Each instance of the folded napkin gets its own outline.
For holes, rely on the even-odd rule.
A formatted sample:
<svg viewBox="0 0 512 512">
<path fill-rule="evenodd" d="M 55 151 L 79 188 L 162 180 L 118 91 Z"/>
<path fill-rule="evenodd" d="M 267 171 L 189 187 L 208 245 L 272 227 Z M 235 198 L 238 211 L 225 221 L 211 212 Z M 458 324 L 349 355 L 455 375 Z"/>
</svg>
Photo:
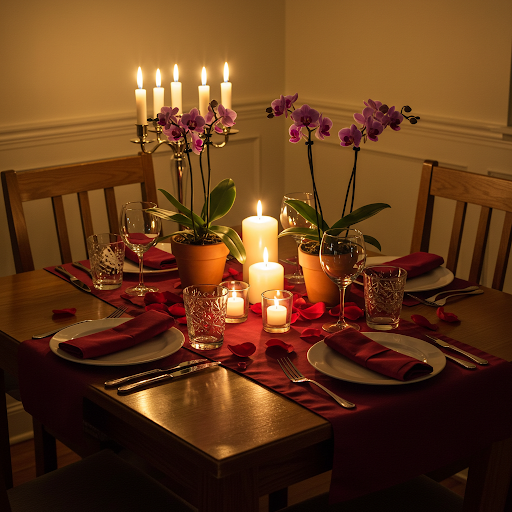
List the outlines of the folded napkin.
<svg viewBox="0 0 512 512">
<path fill-rule="evenodd" d="M 158 270 L 162 270 L 175 267 L 176 265 L 176 260 L 174 255 L 156 247 L 151 247 L 148 251 L 144 253 L 143 262 L 145 267 L 147 267 Z M 138 264 L 138 255 L 126 246 L 125 249 L 125 257 Z"/>
<path fill-rule="evenodd" d="M 444 259 L 440 256 L 434 254 L 423 252 L 417 252 L 387 262 L 382 265 L 396 266 L 402 268 L 407 271 L 407 278 L 413 278 L 428 272 L 440 266 L 444 263 Z"/>
<path fill-rule="evenodd" d="M 351 328 L 329 335 L 324 339 L 324 343 L 334 350 L 360 365 L 374 371 L 395 379 L 405 381 L 415 379 L 430 374 L 433 370 L 432 366 L 409 356 L 400 353 L 385 347 L 369 338 L 355 329 Z"/>
<path fill-rule="evenodd" d="M 59 348 L 72 355 L 78 358 L 92 358 L 108 354 L 122 350 L 146 341 L 174 326 L 174 320 L 172 316 L 151 310 L 113 328 L 67 341 L 59 343 Z"/>
</svg>

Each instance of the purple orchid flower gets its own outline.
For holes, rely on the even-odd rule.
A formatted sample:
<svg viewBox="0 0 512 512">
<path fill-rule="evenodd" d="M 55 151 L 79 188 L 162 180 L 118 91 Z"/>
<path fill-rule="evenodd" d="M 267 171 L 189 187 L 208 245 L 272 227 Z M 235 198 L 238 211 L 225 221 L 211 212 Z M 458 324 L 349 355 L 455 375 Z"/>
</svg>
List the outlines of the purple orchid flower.
<svg viewBox="0 0 512 512">
<path fill-rule="evenodd" d="M 168 129 L 172 123 L 178 124 L 178 119 L 177 121 L 176 115 L 179 110 L 176 106 L 173 110 L 173 108 L 165 106 L 161 108 L 161 112 L 157 114 L 158 122 L 159 125 L 163 126 Z"/>
<path fill-rule="evenodd" d="M 163 129 L 163 133 L 167 136 L 170 141 L 174 141 L 175 142 L 179 140 L 184 136 L 184 132 L 183 128 L 174 124 L 170 124 L 168 128 L 166 125 Z"/>
<path fill-rule="evenodd" d="M 221 104 L 219 104 L 218 109 L 218 113 L 221 119 L 220 120 L 223 125 L 227 127 L 229 127 L 234 126 L 237 115 L 237 113 L 233 110 L 226 108 Z"/>
<path fill-rule="evenodd" d="M 319 127 L 318 129 L 315 133 L 316 138 L 320 140 L 324 140 L 326 136 L 330 136 L 330 128 L 331 130 L 333 124 L 330 118 L 325 117 L 325 119 L 322 114 L 321 116 L 320 114 L 319 123 Z"/>
<path fill-rule="evenodd" d="M 293 143 L 298 143 L 304 136 L 299 126 L 295 124 L 294 124 L 290 126 L 289 131 L 290 138 L 289 141 Z"/>
<path fill-rule="evenodd" d="M 296 110 L 290 115 L 297 126 L 302 127 L 314 128 L 318 125 L 318 121 L 320 116 L 319 112 L 314 109 L 310 108 L 308 104 L 304 104 L 301 108 Z"/>
<path fill-rule="evenodd" d="M 382 132 L 384 128 L 381 123 L 370 116 L 366 119 L 367 136 L 369 140 L 376 142 L 378 141 L 378 137 Z"/>
<path fill-rule="evenodd" d="M 197 155 L 200 155 L 203 149 L 203 141 L 196 132 L 191 132 L 191 138 L 192 136 L 191 144 L 191 148 L 193 152 Z"/>
<path fill-rule="evenodd" d="M 355 147 L 359 147 L 362 138 L 362 134 L 360 130 L 353 123 L 350 128 L 341 129 L 338 133 L 341 145 L 347 147 L 354 145 Z"/>
<path fill-rule="evenodd" d="M 183 115 L 180 121 L 180 125 L 187 129 L 191 132 L 203 133 L 204 130 L 205 120 L 203 116 L 199 115 L 199 111 L 197 108 L 193 108 L 189 113 Z"/>
<path fill-rule="evenodd" d="M 404 118 L 402 114 L 400 112 L 396 111 L 394 106 L 389 109 L 389 110 L 386 116 L 387 118 L 387 124 L 391 129 L 395 131 L 399 131 L 401 129 L 400 124 L 403 122 Z"/>
<path fill-rule="evenodd" d="M 298 97 L 298 92 L 294 95 L 289 95 L 287 96 L 281 95 L 279 99 L 274 100 L 271 104 L 273 110 L 274 116 L 278 117 L 284 114 L 288 118 L 288 111 L 296 101 Z"/>
</svg>

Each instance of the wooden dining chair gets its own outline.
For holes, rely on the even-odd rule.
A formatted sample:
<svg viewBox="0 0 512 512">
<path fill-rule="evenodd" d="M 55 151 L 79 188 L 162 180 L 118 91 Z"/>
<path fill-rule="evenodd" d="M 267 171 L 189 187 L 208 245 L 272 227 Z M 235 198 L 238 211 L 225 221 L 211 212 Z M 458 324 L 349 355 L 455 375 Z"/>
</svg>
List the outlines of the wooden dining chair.
<svg viewBox="0 0 512 512">
<path fill-rule="evenodd" d="M 455 274 L 457 269 L 468 204 L 477 205 L 481 207 L 468 281 L 480 282 L 493 210 L 505 211 L 505 215 L 494 273 L 492 287 L 499 290 L 503 289 L 512 240 L 512 181 L 448 168 L 440 167 L 436 161 L 426 160 L 423 165 L 411 246 L 411 252 L 423 251 L 428 252 L 431 235 L 434 206 L 436 196 L 456 201 L 454 217 L 446 262 L 446 267 Z"/>
<path fill-rule="evenodd" d="M 110 450 L 104 450 L 91 456 L 10 489 L 7 492 L 0 477 L 0 511 L 5 512 L 110 512 L 116 511 L 131 512 L 151 511 L 188 512 L 196 510 L 147 474 L 119 457 Z"/>
<path fill-rule="evenodd" d="M 63 199 L 67 194 L 74 194 L 78 196 L 84 243 L 86 238 L 94 233 L 89 195 L 90 191 L 103 189 L 110 232 L 119 234 L 119 217 L 114 188 L 124 185 L 141 184 L 142 199 L 157 203 L 157 196 L 152 159 L 151 155 L 142 153 L 137 156 L 127 157 L 23 171 L 8 170 L 1 173 L 2 183 L 15 266 L 17 273 L 34 270 L 34 264 L 23 206 L 25 202 L 41 199 L 51 198 L 62 263 L 67 263 L 73 261 L 72 257 Z"/>
</svg>

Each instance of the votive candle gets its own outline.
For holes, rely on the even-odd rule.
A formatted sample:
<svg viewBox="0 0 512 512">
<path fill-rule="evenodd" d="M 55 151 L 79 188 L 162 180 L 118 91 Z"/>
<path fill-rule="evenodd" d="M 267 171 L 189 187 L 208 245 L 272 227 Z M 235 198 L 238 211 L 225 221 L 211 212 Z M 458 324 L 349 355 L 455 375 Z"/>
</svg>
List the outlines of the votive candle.
<svg viewBox="0 0 512 512">
<path fill-rule="evenodd" d="M 267 308 L 267 324 L 271 326 L 281 326 L 286 324 L 287 316 L 287 308 L 279 304 L 279 301 L 276 297 L 274 300 L 274 304 Z"/>
</svg>

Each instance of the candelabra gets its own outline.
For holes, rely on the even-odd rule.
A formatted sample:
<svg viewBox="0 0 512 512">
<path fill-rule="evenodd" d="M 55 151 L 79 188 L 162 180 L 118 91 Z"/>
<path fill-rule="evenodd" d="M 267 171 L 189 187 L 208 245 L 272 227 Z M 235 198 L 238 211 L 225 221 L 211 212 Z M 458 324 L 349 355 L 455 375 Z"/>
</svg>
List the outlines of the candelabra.
<svg viewBox="0 0 512 512">
<path fill-rule="evenodd" d="M 148 130 L 148 125 L 136 125 L 137 129 L 137 138 L 130 141 L 134 143 L 139 144 L 143 153 L 151 154 L 164 144 L 170 147 L 173 153 L 177 182 L 178 199 L 183 205 L 183 173 L 186 163 L 185 142 L 181 139 L 178 141 L 171 141 L 163 136 L 162 126 L 155 120 L 147 120 L 152 122 L 154 129 Z M 229 137 L 238 133 L 238 130 L 222 126 L 223 133 L 218 135 L 225 139 L 221 142 L 208 141 L 215 148 L 224 148 L 229 141 Z M 156 134 L 156 140 L 152 140 L 148 139 L 148 131 Z M 148 144 L 156 144 L 150 148 L 147 147 Z M 204 134 L 201 138 L 205 138 Z"/>
</svg>

